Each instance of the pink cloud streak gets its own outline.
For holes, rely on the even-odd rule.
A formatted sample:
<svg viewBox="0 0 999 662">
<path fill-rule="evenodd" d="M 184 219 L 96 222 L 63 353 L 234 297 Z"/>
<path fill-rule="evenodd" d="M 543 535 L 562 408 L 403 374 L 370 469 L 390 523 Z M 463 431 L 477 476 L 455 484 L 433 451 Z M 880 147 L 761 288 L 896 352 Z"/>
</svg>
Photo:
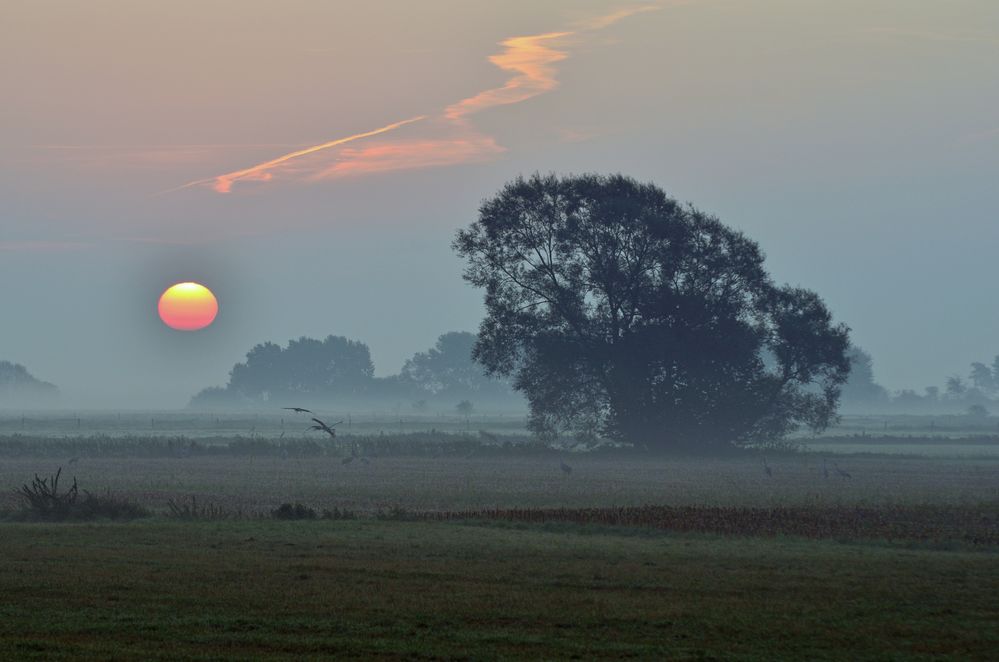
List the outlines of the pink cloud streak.
<svg viewBox="0 0 999 662">
<path fill-rule="evenodd" d="M 351 176 L 488 161 L 506 151 L 494 138 L 478 131 L 468 117 L 489 108 L 520 103 L 559 87 L 556 64 L 569 57 L 568 53 L 555 47 L 560 41 L 586 31 L 599 30 L 636 13 L 658 9 L 658 6 L 646 5 L 622 10 L 584 22 L 575 30 L 512 37 L 499 42 L 504 50 L 489 57 L 489 63 L 512 75 L 502 86 L 485 90 L 447 106 L 432 125 L 440 135 L 425 138 L 383 141 L 362 148 L 342 147 L 348 143 L 381 135 L 427 118 L 421 116 L 389 124 L 379 128 L 297 150 L 252 166 L 220 175 L 190 182 L 173 190 L 206 185 L 219 193 L 230 193 L 237 182 L 272 181 L 277 175 L 311 182 Z M 317 162 L 315 155 L 322 152 Z"/>
</svg>

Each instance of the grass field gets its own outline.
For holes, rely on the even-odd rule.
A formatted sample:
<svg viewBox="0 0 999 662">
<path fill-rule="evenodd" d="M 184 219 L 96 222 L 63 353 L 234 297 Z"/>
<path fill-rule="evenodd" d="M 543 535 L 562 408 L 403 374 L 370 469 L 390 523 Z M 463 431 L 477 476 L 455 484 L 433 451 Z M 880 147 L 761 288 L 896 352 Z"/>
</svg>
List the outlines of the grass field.
<svg viewBox="0 0 999 662">
<path fill-rule="evenodd" d="M 0 458 L 0 485 L 14 489 L 37 473 L 48 475 L 61 466 L 87 490 L 108 489 L 156 510 L 165 510 L 167 500 L 192 497 L 248 513 L 272 508 L 283 502 L 300 501 L 316 507 L 373 511 L 381 508 L 450 509 L 505 507 L 582 507 L 654 504 L 726 506 L 952 504 L 999 503 L 999 458 L 972 459 L 860 456 L 837 459 L 834 464 L 850 474 L 848 479 L 834 474 L 834 465 L 808 453 L 769 457 L 772 476 L 767 476 L 758 455 L 725 458 L 647 457 L 630 455 L 562 456 L 552 453 L 545 455 L 513 455 L 493 457 L 384 457 L 343 465 L 340 456 L 290 457 L 245 457 L 215 456 L 176 458 L 83 457 L 70 466 L 64 458 L 21 456 Z M 13 489 L 0 491 L 0 509 L 17 506 Z M 573 468 L 567 476 L 559 468 L 563 458 Z"/>
<path fill-rule="evenodd" d="M 230 411 L 208 412 L 180 410 L 174 411 L 32 411 L 0 410 L 0 436 L 18 434 L 55 437 L 99 434 L 103 435 L 141 437 L 180 435 L 193 438 L 243 435 L 276 439 L 283 433 L 290 437 L 299 435 L 310 423 L 307 416 L 274 408 L 260 411 Z M 484 411 L 461 417 L 453 409 L 420 412 L 403 405 L 388 409 L 340 408 L 316 411 L 319 416 L 330 422 L 344 420 L 338 429 L 343 434 L 372 435 L 420 432 L 475 433 L 481 429 L 493 434 L 527 436 L 525 411 Z M 879 436 L 957 438 L 999 436 L 999 418 L 952 415 L 846 415 L 819 438 L 858 437 L 862 442 Z M 803 431 L 799 437 L 810 442 L 812 435 Z M 322 439 L 321 432 L 313 438 Z"/>
<path fill-rule="evenodd" d="M 503 528 L 458 524 L 367 521 L 175 523 L 158 520 L 125 524 L 59 525 L 5 525 L 0 544 L 0 656 L 7 658 L 202 659 L 239 658 L 300 659 L 340 657 L 467 659 L 532 658 L 757 659 L 988 659 L 999 646 L 999 564 L 995 554 L 933 551 L 793 540 L 661 535 L 630 535 L 570 526 L 551 531 L 543 527 Z"/>
<path fill-rule="evenodd" d="M 807 453 L 745 452 L 724 457 L 656 456 L 616 448 L 587 453 L 543 449 L 518 440 L 513 430 L 456 435 L 382 433 L 324 444 L 306 437 L 204 434 L 180 424 L 149 435 L 110 430 L 94 433 L 0 433 L 0 530 L 0 659 L 327 659 L 331 658 L 436 659 L 991 659 L 999 641 L 999 460 L 992 437 L 900 436 L 855 440 L 851 433 L 810 441 Z M 128 522 L 48 523 L 15 521 L 21 504 L 13 489 L 62 466 L 65 480 L 144 506 L 153 516 Z M 315 509 L 347 510 L 357 519 L 278 521 L 269 516 L 279 504 L 298 502 Z M 194 500 L 222 519 L 173 520 L 167 504 Z M 356 441 L 366 461 L 345 462 Z M 987 452 L 954 452 L 957 443 Z"/>
</svg>

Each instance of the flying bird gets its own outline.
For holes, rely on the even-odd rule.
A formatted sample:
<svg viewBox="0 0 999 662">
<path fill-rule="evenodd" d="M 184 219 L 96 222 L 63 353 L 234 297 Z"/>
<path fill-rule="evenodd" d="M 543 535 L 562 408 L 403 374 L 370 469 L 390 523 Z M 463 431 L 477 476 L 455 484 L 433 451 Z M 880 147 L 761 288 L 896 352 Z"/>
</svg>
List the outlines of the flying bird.
<svg viewBox="0 0 999 662">
<path fill-rule="evenodd" d="M 838 467 L 838 464 L 834 463 L 834 469 L 837 474 L 841 477 L 846 478 L 852 478 L 850 473 Z"/>
<path fill-rule="evenodd" d="M 343 422 L 343 420 L 338 421 L 332 425 L 328 425 L 318 418 L 312 417 L 311 420 L 315 422 L 315 425 L 309 427 L 310 430 L 324 431 L 332 437 L 330 438 L 335 438 L 336 436 L 335 426 Z"/>
<path fill-rule="evenodd" d="M 298 407 L 281 407 L 285 410 L 290 410 L 299 413 L 311 413 L 309 414 L 315 413 L 310 410 L 304 408 Z"/>
</svg>

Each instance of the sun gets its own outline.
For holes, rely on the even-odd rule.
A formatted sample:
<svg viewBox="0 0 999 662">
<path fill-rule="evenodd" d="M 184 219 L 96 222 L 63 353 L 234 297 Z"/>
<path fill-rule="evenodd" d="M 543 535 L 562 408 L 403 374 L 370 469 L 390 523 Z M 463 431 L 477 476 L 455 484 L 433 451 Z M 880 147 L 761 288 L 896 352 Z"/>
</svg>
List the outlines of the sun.
<svg viewBox="0 0 999 662">
<path fill-rule="evenodd" d="M 158 306 L 159 316 L 166 325 L 176 330 L 191 331 L 202 329 L 212 324 L 218 312 L 218 302 L 214 294 L 206 287 L 200 284 L 192 282 L 183 282 L 174 285 L 165 290 L 159 299 Z"/>
</svg>

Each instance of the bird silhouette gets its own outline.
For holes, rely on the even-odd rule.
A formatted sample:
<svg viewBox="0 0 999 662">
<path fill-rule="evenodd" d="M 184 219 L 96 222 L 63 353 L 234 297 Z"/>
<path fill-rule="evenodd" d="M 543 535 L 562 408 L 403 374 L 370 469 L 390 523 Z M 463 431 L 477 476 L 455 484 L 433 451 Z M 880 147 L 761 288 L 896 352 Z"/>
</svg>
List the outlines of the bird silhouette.
<svg viewBox="0 0 999 662">
<path fill-rule="evenodd" d="M 73 457 L 68 460 L 68 464 L 74 464 L 78 462 L 79 458 L 77 457 Z"/>
<path fill-rule="evenodd" d="M 560 468 L 562 472 L 566 475 L 571 475 L 573 470 L 572 467 L 563 461 L 560 461 Z"/>
<path fill-rule="evenodd" d="M 765 472 L 768 477 L 772 477 L 773 473 L 772 468 L 768 465 L 766 460 L 764 456 L 763 461 L 763 465 Z"/>
<path fill-rule="evenodd" d="M 834 469 L 837 474 L 841 477 L 846 478 L 852 478 L 850 473 L 838 467 L 838 464 L 834 463 Z"/>
<path fill-rule="evenodd" d="M 827 479 L 829 478 L 829 473 L 826 462 L 827 461 L 823 460 L 823 464 L 822 471 L 823 477 Z"/>
<path fill-rule="evenodd" d="M 347 465 L 351 463 L 354 460 L 354 456 L 350 456 L 343 459 L 342 462 L 343 465 Z"/>
<path fill-rule="evenodd" d="M 315 413 L 310 410 L 304 408 L 298 407 L 282 407 L 282 409 L 289 410 L 293 411 L 297 413 L 311 413 L 309 414 Z"/>
<path fill-rule="evenodd" d="M 335 426 L 343 422 L 343 419 L 331 425 L 327 424 L 318 418 L 313 417 L 310 419 L 316 423 L 308 429 L 312 430 L 323 431 L 330 435 L 331 439 L 336 437 Z"/>
</svg>

